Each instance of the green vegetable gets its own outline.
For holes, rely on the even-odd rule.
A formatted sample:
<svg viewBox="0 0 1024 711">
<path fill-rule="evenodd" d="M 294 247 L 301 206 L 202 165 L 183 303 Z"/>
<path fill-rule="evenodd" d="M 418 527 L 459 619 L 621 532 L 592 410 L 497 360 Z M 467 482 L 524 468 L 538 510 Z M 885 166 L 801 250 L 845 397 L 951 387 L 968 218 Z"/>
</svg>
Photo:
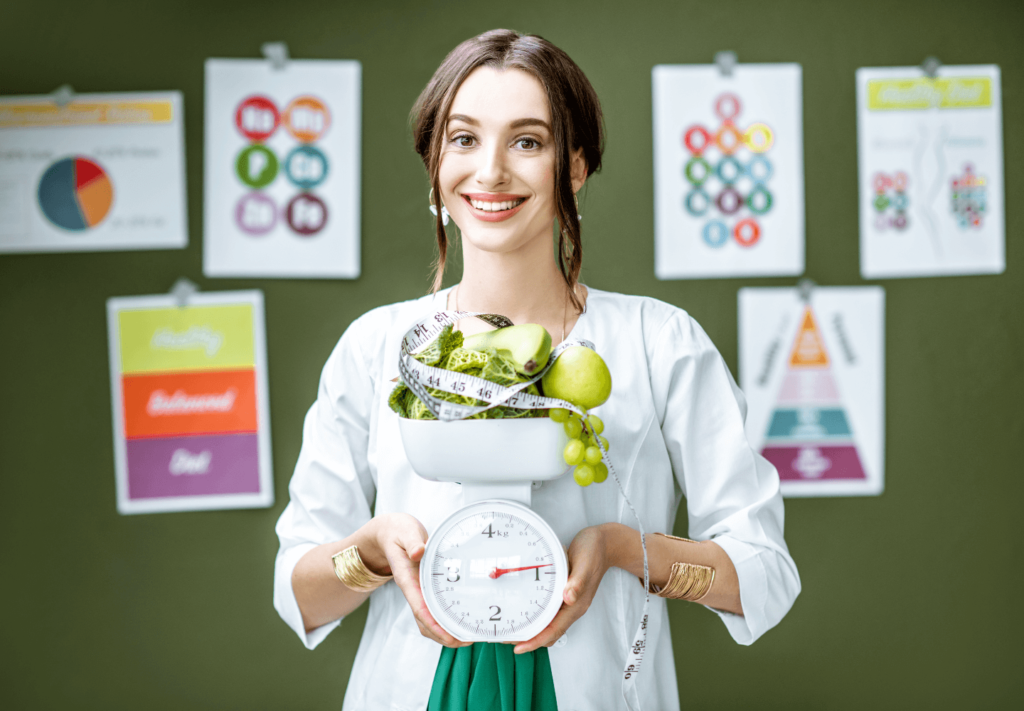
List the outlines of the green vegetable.
<svg viewBox="0 0 1024 711">
<path fill-rule="evenodd" d="M 412 355 L 423 364 L 475 376 L 506 387 L 528 381 L 516 372 L 515 364 L 509 357 L 494 349 L 472 350 L 463 347 L 463 334 L 446 326 L 439 336 L 420 352 Z M 427 407 L 403 382 L 399 382 L 389 397 L 389 406 L 401 417 L 412 419 L 436 419 Z M 472 416 L 468 419 L 494 419 L 544 416 L 544 410 L 531 410 L 498 406 Z M 430 394 L 444 401 L 473 406 L 481 406 L 488 403 L 468 396 L 458 395 L 432 388 L 426 388 Z M 523 392 L 539 394 L 537 387 L 532 383 Z"/>
</svg>

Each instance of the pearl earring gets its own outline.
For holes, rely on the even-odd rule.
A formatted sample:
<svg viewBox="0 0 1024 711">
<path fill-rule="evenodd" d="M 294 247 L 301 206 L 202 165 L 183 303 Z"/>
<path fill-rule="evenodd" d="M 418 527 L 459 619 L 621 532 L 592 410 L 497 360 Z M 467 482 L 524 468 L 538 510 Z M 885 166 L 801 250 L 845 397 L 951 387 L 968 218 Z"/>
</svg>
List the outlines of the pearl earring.
<svg viewBox="0 0 1024 711">
<path fill-rule="evenodd" d="M 429 208 L 431 213 L 436 217 L 437 213 L 433 198 L 433 188 L 431 188 L 429 194 Z M 443 204 L 441 210 L 442 223 L 445 227 L 448 224 L 450 217 L 446 207 Z"/>
</svg>

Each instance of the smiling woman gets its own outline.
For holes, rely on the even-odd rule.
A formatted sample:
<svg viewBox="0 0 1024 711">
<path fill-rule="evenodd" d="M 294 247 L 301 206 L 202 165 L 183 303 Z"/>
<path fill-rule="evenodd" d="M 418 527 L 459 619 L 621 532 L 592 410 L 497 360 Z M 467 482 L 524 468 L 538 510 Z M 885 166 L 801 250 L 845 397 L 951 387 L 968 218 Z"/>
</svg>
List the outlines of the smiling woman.
<svg viewBox="0 0 1024 711">
<path fill-rule="evenodd" d="M 463 211 L 482 221 L 492 221 L 490 213 L 500 208 L 501 216 L 493 215 L 495 223 L 515 214 L 502 203 L 520 201 L 521 206 L 533 199 L 529 228 L 506 228 L 536 237 L 542 229 L 549 236 L 552 217 L 559 225 L 559 269 L 569 289 L 569 300 L 579 313 L 584 307 L 576 288 L 582 263 L 582 243 L 575 196 L 587 178 L 600 169 L 603 149 L 603 126 L 599 99 L 587 78 L 567 54 L 542 38 L 496 29 L 462 43 L 446 58 L 420 96 L 413 110 L 415 147 L 427 169 L 438 214 L 443 200 L 451 212 L 463 200 L 473 209 Z M 440 218 L 435 224 L 439 254 L 435 270 L 434 291 L 441 286 L 449 241 Z M 493 185 L 500 185 L 507 172 L 520 174 L 525 193 L 493 192 Z M 486 167 L 473 177 L 476 163 L 459 157 L 481 151 L 488 152 Z M 456 218 L 463 234 L 471 240 L 479 232 Z"/>
<path fill-rule="evenodd" d="M 372 310 L 350 325 L 324 368 L 318 398 L 305 420 L 302 449 L 289 490 L 292 497 L 277 526 L 281 544 L 275 572 L 275 607 L 308 647 L 313 648 L 372 592 L 370 610 L 345 697 L 345 709 L 516 710 L 680 708 L 665 597 L 699 602 L 718 614 L 737 643 L 750 644 L 784 617 L 801 586 L 783 537 L 783 513 L 777 472 L 745 441 L 745 403 L 723 360 L 702 329 L 683 310 L 651 298 L 598 291 L 579 283 L 583 252 L 576 194 L 600 165 L 603 136 L 599 101 L 584 73 L 564 52 L 542 38 L 497 29 L 463 42 L 445 59 L 414 106 L 414 143 L 428 174 L 438 252 L 432 295 Z M 531 507 L 567 547 L 568 574 L 558 612 L 540 633 L 511 645 L 460 642 L 436 622 L 425 603 L 418 576 L 427 538 L 462 504 L 462 485 L 421 479 L 414 473 L 401 442 L 397 415 L 387 406 L 403 335 L 412 323 L 449 308 L 504 315 L 517 324 L 541 324 L 557 343 L 569 335 L 595 342 L 617 386 L 600 412 L 607 440 L 621 443 L 611 455 L 625 494 L 647 531 L 671 531 L 681 499 L 685 494 L 692 540 L 659 535 L 646 537 L 652 598 L 646 618 L 643 551 L 630 507 L 617 487 L 578 487 L 569 476 L 547 482 L 532 491 Z M 464 270 L 456 287 L 440 290 L 449 245 L 444 213 L 459 227 Z M 626 649 L 642 618 L 646 639 L 643 673 L 625 671 Z M 490 566 L 484 576 L 507 583 L 542 577 L 535 566 Z M 516 452 L 495 451 L 493 456 L 519 462 Z M 467 319 L 461 329 L 485 328 L 478 319 Z"/>
</svg>

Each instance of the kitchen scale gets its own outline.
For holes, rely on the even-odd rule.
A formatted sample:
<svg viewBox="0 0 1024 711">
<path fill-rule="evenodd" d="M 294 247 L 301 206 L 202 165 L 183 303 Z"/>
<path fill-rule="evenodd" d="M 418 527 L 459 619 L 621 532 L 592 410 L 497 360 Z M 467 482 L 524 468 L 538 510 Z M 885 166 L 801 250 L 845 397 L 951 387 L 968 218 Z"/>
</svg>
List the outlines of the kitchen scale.
<svg viewBox="0 0 1024 711">
<path fill-rule="evenodd" d="M 463 506 L 443 520 L 429 538 L 420 565 L 420 585 L 429 611 L 436 621 L 457 640 L 469 642 L 517 642 L 532 639 L 550 623 L 560 608 L 569 570 L 564 547 L 549 524 L 530 508 L 533 483 L 555 479 L 569 470 L 561 456 L 568 439 L 562 425 L 546 418 L 460 420 L 449 422 L 400 419 L 400 431 L 407 456 L 416 473 L 427 480 L 462 483 Z"/>
<path fill-rule="evenodd" d="M 480 378 L 427 365 L 412 357 L 462 318 L 476 317 L 499 329 L 513 324 L 501 315 L 442 310 L 415 322 L 402 339 L 398 368 L 402 380 L 438 419 L 432 420 L 399 419 L 399 427 L 408 460 L 417 474 L 428 480 L 462 483 L 463 506 L 443 520 L 429 538 L 420 565 L 420 584 L 428 611 L 451 636 L 463 642 L 517 642 L 531 640 L 551 622 L 561 607 L 568 571 L 565 549 L 550 525 L 530 509 L 532 485 L 564 475 L 569 469 L 561 455 L 569 439 L 562 425 L 548 418 L 466 419 L 497 404 L 523 409 L 564 408 L 584 417 L 586 413 L 567 401 L 526 393 L 528 382 L 505 387 Z M 603 461 L 637 523 L 644 559 L 644 601 L 642 617 L 627 653 L 622 675 L 622 690 L 628 709 L 640 709 L 636 682 L 646 648 L 649 595 L 647 550 L 643 525 L 630 502 L 602 444 Z M 548 369 L 564 350 L 577 346 L 595 348 L 588 340 L 572 339 L 559 344 L 550 354 Z M 461 404 L 433 397 L 431 389 L 471 397 L 484 405 Z M 546 369 L 531 378 L 539 381 Z"/>
</svg>

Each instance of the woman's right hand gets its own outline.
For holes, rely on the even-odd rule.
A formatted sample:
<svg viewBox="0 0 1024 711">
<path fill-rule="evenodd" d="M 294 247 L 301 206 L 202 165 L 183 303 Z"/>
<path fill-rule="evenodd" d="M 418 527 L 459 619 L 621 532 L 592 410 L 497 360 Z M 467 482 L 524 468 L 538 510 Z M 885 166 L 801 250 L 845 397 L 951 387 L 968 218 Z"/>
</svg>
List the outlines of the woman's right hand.
<svg viewBox="0 0 1024 711">
<path fill-rule="evenodd" d="M 419 582 L 419 563 L 425 551 L 427 532 L 423 525 L 412 515 L 403 513 L 388 513 L 374 518 L 378 548 L 386 560 L 396 583 L 403 593 L 412 611 L 422 635 L 447 647 L 461 647 L 470 644 L 457 640 L 445 631 L 431 615 L 426 605 Z"/>
</svg>

